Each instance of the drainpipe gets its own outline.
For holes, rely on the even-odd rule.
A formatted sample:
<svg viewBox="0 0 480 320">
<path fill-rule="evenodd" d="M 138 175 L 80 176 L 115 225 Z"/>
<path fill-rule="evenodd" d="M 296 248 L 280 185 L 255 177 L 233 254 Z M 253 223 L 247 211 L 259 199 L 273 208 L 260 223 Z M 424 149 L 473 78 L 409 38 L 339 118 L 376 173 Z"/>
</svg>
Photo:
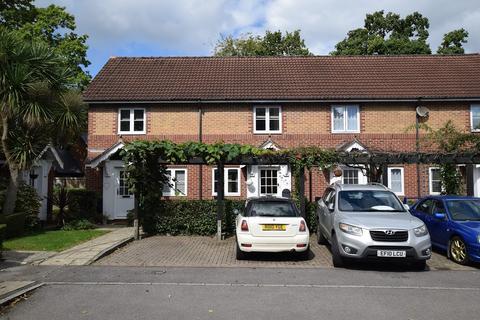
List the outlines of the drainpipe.
<svg viewBox="0 0 480 320">
<path fill-rule="evenodd" d="M 416 132 L 414 133 L 416 134 L 415 138 L 416 148 L 415 147 L 416 153 L 420 153 L 419 133 L 419 116 L 415 108 L 416 123 L 415 128 Z M 417 197 L 419 198 L 421 197 L 420 184 L 420 171 L 419 162 L 417 161 L 416 165 L 417 185 Z M 420 106 L 420 99 L 419 97 L 417 104 L 417 106 Z"/>
<path fill-rule="evenodd" d="M 202 108 L 200 104 L 201 103 L 199 100 L 198 115 L 198 140 L 201 144 L 203 142 L 202 135 L 203 135 L 202 130 L 202 125 L 203 127 L 202 120 L 202 115 L 203 113 Z M 199 200 L 203 200 L 203 165 L 199 165 L 199 175 L 198 184 L 199 196 Z"/>
</svg>

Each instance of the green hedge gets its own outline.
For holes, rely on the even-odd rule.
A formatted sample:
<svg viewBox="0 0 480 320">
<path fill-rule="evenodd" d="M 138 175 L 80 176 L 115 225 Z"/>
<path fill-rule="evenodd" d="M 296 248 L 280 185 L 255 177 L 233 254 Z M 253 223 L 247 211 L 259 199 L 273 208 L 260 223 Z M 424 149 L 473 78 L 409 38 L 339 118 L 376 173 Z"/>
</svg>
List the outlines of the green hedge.
<svg viewBox="0 0 480 320">
<path fill-rule="evenodd" d="M 5 240 L 6 232 L 6 225 L 4 224 L 0 224 L 0 255 L 1 257 L 1 252 L 3 249 L 3 241 Z"/>
<path fill-rule="evenodd" d="M 68 210 L 69 220 L 80 220 L 85 219 L 94 222 L 102 222 L 102 216 L 97 210 L 97 196 L 96 192 L 84 189 L 69 189 L 68 192 L 69 201 Z"/>
<path fill-rule="evenodd" d="M 308 202 L 307 200 L 306 205 L 306 220 L 310 233 L 312 233 L 316 232 L 318 222 L 316 214 L 317 204 L 316 202 Z"/>
<path fill-rule="evenodd" d="M 141 221 L 144 231 L 148 234 L 194 235 L 214 235 L 217 229 L 216 210 L 216 200 L 163 200 L 158 202 L 155 208 L 150 208 Z M 223 225 L 222 229 L 226 232 L 233 233 L 235 228 L 235 215 L 233 212 L 235 208 L 241 210 L 244 206 L 244 201 L 230 200 L 225 200 L 225 219 L 222 220 Z"/>
<path fill-rule="evenodd" d="M 215 200 L 161 200 L 156 203 L 154 208 L 150 209 L 141 220 L 144 232 L 148 234 L 195 235 L 213 235 L 217 232 L 216 217 L 217 204 Z M 245 200 L 225 200 L 225 217 L 222 222 L 222 231 L 233 234 L 235 230 L 235 209 L 242 210 L 245 204 Z M 317 202 L 306 202 L 306 219 L 308 227 L 311 233 L 315 232 L 317 224 L 316 213 Z"/>
<path fill-rule="evenodd" d="M 2 215 L 0 218 L 0 223 L 2 224 L 6 224 L 5 234 L 5 238 L 11 238 L 21 236 L 24 232 L 25 226 L 26 214 L 24 213 L 15 213 L 10 215 L 4 216 Z"/>
</svg>

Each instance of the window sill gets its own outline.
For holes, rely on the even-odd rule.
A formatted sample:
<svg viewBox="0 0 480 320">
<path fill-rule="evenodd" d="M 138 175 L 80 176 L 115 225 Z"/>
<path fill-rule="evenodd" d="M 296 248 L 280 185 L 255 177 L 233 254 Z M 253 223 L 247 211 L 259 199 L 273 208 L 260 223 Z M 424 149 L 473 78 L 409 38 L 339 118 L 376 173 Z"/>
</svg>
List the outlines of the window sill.
<svg viewBox="0 0 480 320">
<path fill-rule="evenodd" d="M 281 135 L 282 133 L 283 132 L 274 131 L 276 132 L 267 131 L 263 131 L 257 132 L 259 131 L 254 131 L 253 134 L 258 135 Z"/>
<path fill-rule="evenodd" d="M 119 135 L 144 135 L 147 133 L 144 131 L 140 132 L 118 132 Z"/>
<path fill-rule="evenodd" d="M 360 133 L 360 131 L 331 131 L 332 134 L 353 134 Z"/>
</svg>

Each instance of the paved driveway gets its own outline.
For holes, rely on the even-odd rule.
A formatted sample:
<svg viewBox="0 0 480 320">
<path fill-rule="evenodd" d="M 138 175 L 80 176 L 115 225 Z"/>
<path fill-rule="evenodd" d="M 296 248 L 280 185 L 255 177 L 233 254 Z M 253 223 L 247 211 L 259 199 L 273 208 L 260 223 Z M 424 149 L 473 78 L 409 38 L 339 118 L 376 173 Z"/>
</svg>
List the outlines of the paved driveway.
<svg viewBox="0 0 480 320">
<path fill-rule="evenodd" d="M 133 242 L 96 262 L 96 265 L 131 266 L 163 266 L 202 267 L 272 267 L 295 268 L 332 268 L 330 250 L 325 246 L 318 245 L 312 238 L 310 259 L 306 261 L 300 261 L 290 254 L 255 254 L 250 256 L 249 260 L 239 261 L 235 260 L 235 238 L 229 238 L 220 242 L 211 237 L 179 236 L 175 237 L 163 236 L 156 236 Z M 475 268 L 461 266 L 454 263 L 441 254 L 435 252 L 432 258 L 428 263 L 430 270 L 475 270 Z M 367 265 L 366 268 L 390 268 L 390 266 Z M 403 265 L 398 268 L 403 269 Z"/>
</svg>

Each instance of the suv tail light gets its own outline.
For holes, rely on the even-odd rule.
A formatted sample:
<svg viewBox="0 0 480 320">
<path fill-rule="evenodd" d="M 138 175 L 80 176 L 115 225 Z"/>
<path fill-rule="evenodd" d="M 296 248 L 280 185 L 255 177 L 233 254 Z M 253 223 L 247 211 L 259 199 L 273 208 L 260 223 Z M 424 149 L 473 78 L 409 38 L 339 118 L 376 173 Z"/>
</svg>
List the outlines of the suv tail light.
<svg viewBox="0 0 480 320">
<path fill-rule="evenodd" d="M 242 220 L 241 227 L 241 231 L 245 231 L 248 232 L 249 230 L 248 225 L 246 220 Z"/>
<path fill-rule="evenodd" d="M 306 225 L 304 220 L 303 219 L 300 223 L 299 232 L 306 232 Z"/>
</svg>

